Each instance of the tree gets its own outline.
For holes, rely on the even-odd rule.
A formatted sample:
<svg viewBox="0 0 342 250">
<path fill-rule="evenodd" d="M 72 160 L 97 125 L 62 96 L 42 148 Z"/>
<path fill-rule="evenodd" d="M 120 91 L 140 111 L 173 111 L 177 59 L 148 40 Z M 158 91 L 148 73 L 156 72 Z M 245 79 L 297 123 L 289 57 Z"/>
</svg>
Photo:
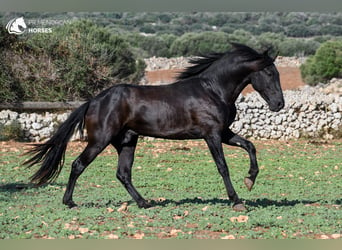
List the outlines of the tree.
<svg viewBox="0 0 342 250">
<path fill-rule="evenodd" d="M 298 38 L 286 38 L 284 41 L 280 42 L 278 46 L 279 52 L 280 55 L 285 56 L 306 56 L 313 55 L 316 51 L 320 45 L 320 43 L 311 39 L 310 40 L 306 39 Z"/>
<path fill-rule="evenodd" d="M 200 33 L 187 33 L 175 40 L 171 46 L 170 53 L 174 56 L 187 56 L 203 54 L 211 52 L 220 52 L 228 50 L 230 46 L 229 41 L 229 37 L 226 33 L 220 32 L 204 32 Z"/>
<path fill-rule="evenodd" d="M 321 82 L 325 83 L 334 77 L 342 77 L 342 40 L 341 39 L 337 40 L 334 40 L 326 42 L 321 45 L 316 52 L 314 56 L 309 57 L 305 63 L 301 65 L 300 70 L 301 68 L 301 73 L 304 81 L 311 85 L 315 85 Z"/>
</svg>

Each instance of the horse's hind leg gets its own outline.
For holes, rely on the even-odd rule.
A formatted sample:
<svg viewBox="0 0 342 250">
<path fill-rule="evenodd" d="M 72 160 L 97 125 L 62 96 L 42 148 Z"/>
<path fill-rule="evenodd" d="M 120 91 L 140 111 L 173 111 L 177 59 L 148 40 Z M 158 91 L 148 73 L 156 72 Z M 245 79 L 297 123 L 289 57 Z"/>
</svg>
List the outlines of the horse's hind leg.
<svg viewBox="0 0 342 250">
<path fill-rule="evenodd" d="M 244 182 L 249 191 L 252 189 L 259 171 L 258 163 L 257 162 L 256 151 L 255 147 L 252 142 L 251 142 L 236 134 L 229 130 L 227 134 L 226 132 L 222 138 L 222 142 L 229 145 L 234 146 L 240 147 L 244 149 L 248 152 L 250 160 L 250 162 L 249 177 L 244 178 Z"/>
<path fill-rule="evenodd" d="M 113 146 L 117 149 L 119 157 L 118 162 L 118 167 L 116 176 L 124 186 L 133 199 L 135 200 L 140 208 L 147 208 L 151 206 L 138 192 L 133 185 L 131 175 L 132 171 L 132 167 L 134 159 L 134 154 L 138 138 L 138 135 L 129 131 L 125 133 L 124 138 L 121 139 L 120 143 L 116 142 L 117 141 L 112 142 Z"/>
<path fill-rule="evenodd" d="M 67 205 L 70 209 L 77 206 L 74 202 L 72 197 L 75 185 L 78 178 L 83 172 L 85 169 L 96 157 L 108 144 L 108 143 L 103 142 L 95 144 L 88 143 L 87 147 L 85 149 L 77 159 L 72 163 L 72 167 L 69 179 L 65 193 L 63 199 L 63 204 Z"/>
</svg>

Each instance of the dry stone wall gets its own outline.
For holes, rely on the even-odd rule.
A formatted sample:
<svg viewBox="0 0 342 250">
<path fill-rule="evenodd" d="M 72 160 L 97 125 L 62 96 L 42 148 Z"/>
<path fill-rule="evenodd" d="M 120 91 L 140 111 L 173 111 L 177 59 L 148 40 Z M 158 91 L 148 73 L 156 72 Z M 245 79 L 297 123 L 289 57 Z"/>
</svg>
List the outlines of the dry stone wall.
<svg viewBox="0 0 342 250">
<path fill-rule="evenodd" d="M 342 135 L 342 96 L 338 94 L 327 94 L 319 90 L 320 88 L 306 87 L 300 90 L 283 91 L 286 104 L 284 109 L 279 112 L 273 112 L 269 110 L 268 106 L 258 93 L 254 92 L 244 96 L 240 96 L 236 104 L 238 110 L 236 120 L 231 127 L 233 131 L 243 136 L 261 139 L 288 139 L 304 137 L 321 137 L 329 139 Z M 55 114 L 47 112 L 41 114 L 31 113 L 19 113 L 8 110 L 2 110 L 0 113 L 0 124 L 9 125 L 14 121 L 19 122 L 24 132 L 26 138 L 31 141 L 42 141 L 50 137 L 58 125 L 66 119 L 71 111 L 61 114 Z M 79 138 L 75 135 L 74 139 Z"/>
<path fill-rule="evenodd" d="M 236 120 L 231 127 L 233 131 L 245 137 L 249 137 L 259 139 L 289 139 L 305 137 L 322 137 L 328 139 L 342 136 L 342 79 L 334 79 L 326 86 L 311 87 L 307 86 L 299 90 L 292 90 L 284 91 L 284 95 L 286 104 L 283 110 L 277 113 L 269 110 L 268 106 L 258 93 L 253 92 L 244 96 L 240 96 L 236 104 L 237 108 L 237 115 Z M 43 141 L 50 137 L 58 126 L 67 118 L 71 111 L 60 114 L 56 114 L 47 112 L 43 113 L 20 113 L 9 110 L 2 110 L 0 113 L 0 125 L 7 126 L 14 122 L 19 123 L 23 131 L 26 138 L 31 141 Z M 147 70 L 170 69 L 189 67 L 188 58 L 182 57 L 172 59 L 162 58 L 154 58 L 146 59 L 147 66 Z M 279 66 L 289 66 L 297 67 L 306 59 L 294 57 L 290 58 L 286 57 L 278 57 L 276 63 Z M 76 134 L 72 139 L 76 141 L 79 137 Z"/>
<path fill-rule="evenodd" d="M 246 137 L 250 137 L 260 139 L 297 139 L 301 137 L 322 137 L 326 139 L 331 139 L 342 135 L 342 96 L 335 94 L 326 94 L 321 92 L 316 88 L 306 87 L 301 90 L 292 90 L 284 91 L 285 107 L 279 112 L 273 112 L 269 110 L 268 106 L 258 93 L 254 92 L 249 94 L 245 97 L 241 96 L 236 106 L 238 111 L 236 120 L 232 125 L 232 130 L 237 133 Z"/>
<path fill-rule="evenodd" d="M 153 57 L 145 59 L 146 67 L 146 71 L 163 70 L 178 69 L 182 69 L 192 65 L 188 62 L 190 58 L 195 58 L 193 57 L 178 57 L 174 58 L 156 57 Z M 286 57 L 278 56 L 275 62 L 276 67 L 277 66 L 284 67 L 298 67 L 304 62 L 306 58 L 304 57 Z"/>
<path fill-rule="evenodd" d="M 7 126 L 11 126 L 14 122 L 19 123 L 23 131 L 23 135 L 25 139 L 29 141 L 33 141 L 37 142 L 42 141 L 52 136 L 52 135 L 56 129 L 62 122 L 66 120 L 71 111 L 59 114 L 52 113 L 48 112 L 40 113 L 20 113 L 9 110 L 2 110 L 0 113 L 0 124 Z"/>
</svg>

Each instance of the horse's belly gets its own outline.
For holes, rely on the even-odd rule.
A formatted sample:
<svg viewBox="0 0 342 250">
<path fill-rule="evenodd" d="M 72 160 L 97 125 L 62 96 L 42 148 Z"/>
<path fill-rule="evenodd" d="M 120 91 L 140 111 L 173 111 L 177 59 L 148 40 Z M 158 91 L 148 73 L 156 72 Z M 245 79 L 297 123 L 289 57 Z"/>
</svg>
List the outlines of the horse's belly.
<svg viewBox="0 0 342 250">
<path fill-rule="evenodd" d="M 203 134 L 201 129 L 197 126 L 190 123 L 184 123 L 180 121 L 163 120 L 163 121 L 157 119 L 155 120 L 138 120 L 134 122 L 135 123 L 128 126 L 128 127 L 136 132 L 141 135 L 169 139 L 194 139 L 201 138 Z"/>
</svg>

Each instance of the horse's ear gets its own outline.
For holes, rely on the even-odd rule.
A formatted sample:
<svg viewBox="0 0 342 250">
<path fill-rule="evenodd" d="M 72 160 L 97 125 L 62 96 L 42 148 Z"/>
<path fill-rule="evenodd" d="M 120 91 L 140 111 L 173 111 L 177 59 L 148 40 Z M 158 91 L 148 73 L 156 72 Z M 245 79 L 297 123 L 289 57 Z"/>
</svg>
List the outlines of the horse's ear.
<svg viewBox="0 0 342 250">
<path fill-rule="evenodd" d="M 260 55 L 252 61 L 249 62 L 249 65 L 248 65 L 251 70 L 255 72 L 255 71 L 259 71 L 264 69 L 266 67 L 272 65 L 276 58 L 276 56 L 273 58 L 272 59 L 269 55 L 269 50 L 270 52 L 271 48 L 267 48 L 262 54 L 258 54 Z"/>
<path fill-rule="evenodd" d="M 265 58 L 270 57 L 269 52 L 270 51 L 272 50 L 272 47 L 271 47 L 267 49 L 263 52 L 263 55 Z M 275 55 L 274 57 L 271 57 L 273 61 L 274 62 L 278 56 L 279 54 L 279 50 L 278 50 Z"/>
<path fill-rule="evenodd" d="M 277 51 L 275 56 L 271 59 L 273 59 L 273 63 L 275 61 L 279 54 L 279 51 Z"/>
</svg>

